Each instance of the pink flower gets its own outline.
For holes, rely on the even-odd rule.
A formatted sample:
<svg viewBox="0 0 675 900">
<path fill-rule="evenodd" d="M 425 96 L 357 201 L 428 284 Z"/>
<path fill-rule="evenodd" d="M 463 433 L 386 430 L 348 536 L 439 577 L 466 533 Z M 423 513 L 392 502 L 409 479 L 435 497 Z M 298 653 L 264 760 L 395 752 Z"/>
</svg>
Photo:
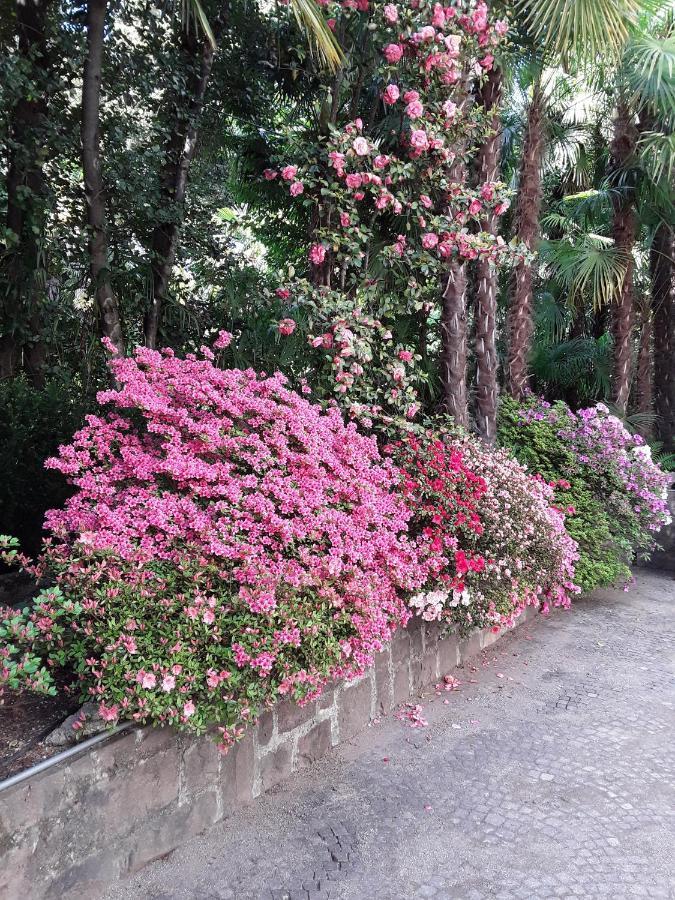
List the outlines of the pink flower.
<svg viewBox="0 0 675 900">
<path fill-rule="evenodd" d="M 384 6 L 383 10 L 383 14 L 385 19 L 389 24 L 393 24 L 397 22 L 399 17 L 397 7 L 393 4 L 389 3 Z"/>
<path fill-rule="evenodd" d="M 477 199 L 473 199 L 469 206 L 469 214 L 474 215 L 478 214 L 482 210 L 482 206 L 481 202 Z"/>
<path fill-rule="evenodd" d="M 205 609 L 202 615 L 202 621 L 208 625 L 213 624 L 215 620 L 215 616 L 213 610 L 209 609 Z"/>
<path fill-rule="evenodd" d="M 399 44 L 391 43 L 384 48 L 383 52 L 386 59 L 390 64 L 394 64 L 400 61 L 403 55 L 403 47 Z"/>
<path fill-rule="evenodd" d="M 330 30 L 334 31 L 336 23 L 336 19 L 333 18 L 329 18 L 326 23 Z"/>
<path fill-rule="evenodd" d="M 373 161 L 373 166 L 378 169 L 383 169 L 389 164 L 390 160 L 390 156 L 380 154 L 375 157 Z"/>
<path fill-rule="evenodd" d="M 170 675 L 165 675 L 162 681 L 162 690 L 167 693 L 174 689 L 176 682 L 174 676 Z"/>
<path fill-rule="evenodd" d="M 412 351 L 402 350 L 398 354 L 399 359 L 404 362 L 412 362 L 414 357 Z"/>
<path fill-rule="evenodd" d="M 507 34 L 509 30 L 509 26 L 507 22 L 503 20 L 500 20 L 495 23 L 495 31 L 499 36 L 503 36 Z"/>
<path fill-rule="evenodd" d="M 361 137 L 357 137 L 352 144 L 353 148 L 357 155 L 362 156 L 368 155 L 369 151 L 369 147 L 368 142 L 365 138 Z"/>
<path fill-rule="evenodd" d="M 105 721 L 116 721 L 119 717 L 119 706 L 115 704 L 107 708 L 104 703 L 101 703 L 98 708 L 99 716 Z"/>
<path fill-rule="evenodd" d="M 457 110 L 457 105 L 451 100 L 447 100 L 443 105 L 443 112 L 449 119 L 453 119 L 456 114 Z"/>
<path fill-rule="evenodd" d="M 418 100 L 413 100 L 406 105 L 405 111 L 409 118 L 413 119 L 418 118 L 422 115 L 424 111 L 422 103 Z"/>
<path fill-rule="evenodd" d="M 278 330 L 280 334 L 286 336 L 291 335 L 295 331 L 296 327 L 296 323 L 293 319 L 289 318 L 285 318 L 280 321 L 278 326 Z"/>
<path fill-rule="evenodd" d="M 320 265 L 324 262 L 326 255 L 326 248 L 320 244 L 315 244 L 310 248 L 309 255 L 309 260 L 314 265 Z"/>
<path fill-rule="evenodd" d="M 156 676 L 152 673 L 144 673 L 141 678 L 140 683 L 143 688 L 149 689 L 153 689 L 156 685 Z"/>
<path fill-rule="evenodd" d="M 350 226 L 351 222 L 351 219 L 349 214 L 345 212 L 340 212 L 340 222 L 341 226 L 345 228 Z"/>
<path fill-rule="evenodd" d="M 480 192 L 481 196 L 484 200 L 489 202 L 493 200 L 495 192 L 494 187 L 491 183 L 487 182 L 482 185 Z"/>
<path fill-rule="evenodd" d="M 431 198 L 425 194 L 421 194 L 420 197 L 420 203 L 427 209 L 431 209 L 433 205 Z"/>
<path fill-rule="evenodd" d="M 196 709 L 193 701 L 189 700 L 183 706 L 183 713 L 186 718 L 191 717 L 195 713 Z"/>
<path fill-rule="evenodd" d="M 232 341 L 233 335 L 225 330 L 220 330 L 218 333 L 218 337 L 212 346 L 217 349 L 224 349 L 228 347 Z"/>
<path fill-rule="evenodd" d="M 278 297 L 283 300 L 289 299 L 290 295 L 290 290 L 286 288 L 278 288 L 275 292 Z"/>
<path fill-rule="evenodd" d="M 300 181 L 296 181 L 291 184 L 290 189 L 290 195 L 294 197 L 301 195 L 304 191 L 304 184 Z"/>
<path fill-rule="evenodd" d="M 409 103 L 416 100 L 420 100 L 420 93 L 414 90 L 409 90 L 405 92 L 403 99 L 405 103 Z"/>
<path fill-rule="evenodd" d="M 263 176 L 265 179 L 270 181 L 276 179 L 278 176 L 278 172 L 269 168 L 268 168 L 263 171 Z"/>
<path fill-rule="evenodd" d="M 494 211 L 497 216 L 503 215 L 508 209 L 511 204 L 507 201 L 503 201 L 495 207 Z"/>
<path fill-rule="evenodd" d="M 392 105 L 396 103 L 400 96 L 400 92 L 398 86 L 392 83 L 388 84 L 383 93 L 383 99 L 384 103 L 388 105 Z"/>
<path fill-rule="evenodd" d="M 433 232 L 428 232 L 422 235 L 422 246 L 426 249 L 431 249 L 438 245 L 439 239 L 437 234 Z"/>
<path fill-rule="evenodd" d="M 416 149 L 422 151 L 428 149 L 429 144 L 427 135 L 424 130 L 418 129 L 420 130 L 412 130 L 410 137 L 410 144 Z"/>
<path fill-rule="evenodd" d="M 481 67 L 485 70 L 488 71 L 492 69 L 494 62 L 494 56 L 491 54 L 487 54 L 480 62 Z"/>
<path fill-rule="evenodd" d="M 345 182 L 348 188 L 352 189 L 360 187 L 362 183 L 362 178 L 361 174 L 357 173 L 351 173 L 346 176 Z"/>
<path fill-rule="evenodd" d="M 290 165 L 286 165 L 281 171 L 282 178 L 287 181 L 293 181 L 295 178 L 298 170 L 296 166 Z"/>
</svg>

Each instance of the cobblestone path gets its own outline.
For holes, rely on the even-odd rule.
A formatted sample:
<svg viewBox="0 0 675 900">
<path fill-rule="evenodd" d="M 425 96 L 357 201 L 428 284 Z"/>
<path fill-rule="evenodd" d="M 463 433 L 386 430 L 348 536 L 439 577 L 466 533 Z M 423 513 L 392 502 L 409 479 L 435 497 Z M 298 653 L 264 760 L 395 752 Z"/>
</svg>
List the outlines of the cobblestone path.
<svg viewBox="0 0 675 900">
<path fill-rule="evenodd" d="M 675 730 L 673 662 L 675 581 L 670 576 L 641 573 L 630 592 L 608 591 L 521 628 L 457 673 L 461 687 L 438 698 L 432 689 L 422 701 L 429 727 L 414 731 L 390 715 L 303 773 L 112 891 L 109 900 L 136 900 L 285 898 L 354 900 L 463 899 L 675 897 Z"/>
</svg>

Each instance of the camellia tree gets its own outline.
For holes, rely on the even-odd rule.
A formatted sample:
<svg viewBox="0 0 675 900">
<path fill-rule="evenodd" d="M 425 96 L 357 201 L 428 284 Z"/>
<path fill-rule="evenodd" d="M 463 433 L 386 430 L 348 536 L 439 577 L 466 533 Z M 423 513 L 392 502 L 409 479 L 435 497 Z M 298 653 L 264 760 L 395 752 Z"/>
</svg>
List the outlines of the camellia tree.
<svg viewBox="0 0 675 900">
<path fill-rule="evenodd" d="M 292 278 L 276 293 L 309 319 L 310 341 L 331 371 L 332 390 L 351 415 L 368 428 L 376 418 L 383 424 L 398 416 L 413 418 L 419 409 L 417 391 L 422 374 L 418 364 L 428 347 L 397 342 L 389 323 L 413 317 L 422 336 L 437 322 L 436 338 L 428 341 L 438 354 L 444 409 L 461 425 L 468 424 L 466 379 L 467 323 L 465 291 L 467 261 L 478 259 L 495 267 L 523 258 L 523 250 L 484 228 L 487 219 L 504 214 L 511 200 L 504 182 L 470 183 L 468 164 L 493 124 L 474 97 L 494 64 L 494 51 L 509 30 L 505 21 L 490 22 L 486 4 L 410 3 L 405 5 L 329 4 L 330 21 L 343 46 L 347 68 L 351 46 L 359 45 L 358 59 L 373 58 L 368 90 L 363 90 L 363 72 L 356 78 L 360 92 L 345 109 L 345 121 L 331 123 L 315 144 L 299 146 L 295 160 L 265 172 L 265 178 L 286 181 L 290 194 L 310 206 L 313 222 L 309 278 Z M 282 334 L 294 331 L 295 319 L 289 317 L 280 324 Z"/>
</svg>

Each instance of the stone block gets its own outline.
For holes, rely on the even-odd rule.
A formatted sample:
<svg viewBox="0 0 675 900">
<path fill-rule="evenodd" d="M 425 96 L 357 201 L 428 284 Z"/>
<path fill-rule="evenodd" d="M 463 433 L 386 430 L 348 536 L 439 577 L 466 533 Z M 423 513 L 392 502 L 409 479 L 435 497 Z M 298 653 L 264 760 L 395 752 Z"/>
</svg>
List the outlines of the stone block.
<svg viewBox="0 0 675 900">
<path fill-rule="evenodd" d="M 449 673 L 460 664 L 460 651 L 458 638 L 454 635 L 448 635 L 439 639 L 438 646 L 438 671 L 440 677 Z"/>
<path fill-rule="evenodd" d="M 393 702 L 395 706 L 401 703 L 408 701 L 411 695 L 410 678 L 410 664 L 402 664 L 394 671 L 393 684 Z"/>
<path fill-rule="evenodd" d="M 459 642 L 460 664 L 464 663 L 468 660 L 479 655 L 481 648 L 481 636 L 479 631 L 475 630 L 465 638 L 461 638 Z"/>
<path fill-rule="evenodd" d="M 375 657 L 375 663 L 374 668 L 377 700 L 376 703 L 376 713 L 379 715 L 389 713 L 393 707 L 394 703 L 393 694 L 393 679 L 390 670 L 390 654 L 387 649 Z"/>
<path fill-rule="evenodd" d="M 339 695 L 339 708 L 338 717 L 340 741 L 351 738 L 371 720 L 371 682 L 368 677 L 352 684 L 344 685 Z"/>
<path fill-rule="evenodd" d="M 442 626 L 437 622 L 426 622 L 423 629 L 424 637 L 424 651 L 425 653 L 437 646 L 442 637 Z"/>
<path fill-rule="evenodd" d="M 168 727 L 148 727 L 144 728 L 137 733 L 137 744 L 135 752 L 137 757 L 149 757 L 173 748 L 175 745 L 178 732 L 172 728 Z"/>
<path fill-rule="evenodd" d="M 486 649 L 495 643 L 503 635 L 501 630 L 494 632 L 491 628 L 487 628 L 480 631 L 481 641 L 481 648 Z"/>
<path fill-rule="evenodd" d="M 423 652 L 423 622 L 420 617 L 416 616 L 411 619 L 407 627 L 410 641 L 410 654 L 413 659 L 420 658 Z"/>
<path fill-rule="evenodd" d="M 398 628 L 392 637 L 391 648 L 392 659 L 395 666 L 403 662 L 408 660 L 410 652 L 410 637 L 408 628 Z"/>
<path fill-rule="evenodd" d="M 284 734 L 289 732 L 311 720 L 314 716 L 316 712 L 316 702 L 312 702 L 302 707 L 291 701 L 284 701 L 277 706 L 277 726 L 279 734 Z"/>
<path fill-rule="evenodd" d="M 298 740 L 297 755 L 297 761 L 298 767 L 311 763 L 321 758 L 327 754 L 332 747 L 331 726 L 330 720 L 327 719 L 313 726 L 309 732 Z"/>
<path fill-rule="evenodd" d="M 272 710 L 266 710 L 260 717 L 257 724 L 257 739 L 259 747 L 263 747 L 267 746 L 272 738 L 274 731 L 274 715 Z"/>
<path fill-rule="evenodd" d="M 292 772 L 292 748 L 290 742 L 282 744 L 274 750 L 266 753 L 260 758 L 260 773 L 262 789 L 265 792 L 287 778 Z"/>
<path fill-rule="evenodd" d="M 63 766 L 57 766 L 9 789 L 0 796 L 0 843 L 3 835 L 11 835 L 24 828 L 36 825 L 46 816 L 63 808 L 65 801 L 65 770 Z"/>
<path fill-rule="evenodd" d="M 324 711 L 329 709 L 334 705 L 336 692 L 336 684 L 329 684 L 324 687 L 317 701 L 317 709 L 320 711 Z"/>
<path fill-rule="evenodd" d="M 249 734 L 231 748 L 222 758 L 221 765 L 221 794 L 224 804 L 228 808 L 252 801 L 254 794 L 255 756 L 252 736 Z"/>
<path fill-rule="evenodd" d="M 219 781 L 220 768 L 222 756 L 213 739 L 209 737 L 188 738 L 183 750 L 181 780 L 181 794 L 180 799 L 182 804 L 185 795 L 191 795 L 217 785 Z"/>
<path fill-rule="evenodd" d="M 436 682 L 438 678 L 438 656 L 437 649 L 434 645 L 433 648 L 426 650 L 420 662 L 421 676 L 421 686 L 426 687 Z"/>
<path fill-rule="evenodd" d="M 167 814 L 154 818 L 135 831 L 117 851 L 122 861 L 123 871 L 127 873 L 134 873 L 149 863 L 160 858 L 198 834 L 221 818 L 221 811 L 217 793 L 214 789 L 194 797 L 185 806 L 167 811 Z"/>
<path fill-rule="evenodd" d="M 112 776 L 119 771 L 134 765 L 137 760 L 137 747 L 145 731 L 151 731 L 151 729 L 145 729 L 131 728 L 117 735 L 113 735 L 110 739 L 98 745 L 91 751 L 99 772 L 108 776 Z"/>
</svg>

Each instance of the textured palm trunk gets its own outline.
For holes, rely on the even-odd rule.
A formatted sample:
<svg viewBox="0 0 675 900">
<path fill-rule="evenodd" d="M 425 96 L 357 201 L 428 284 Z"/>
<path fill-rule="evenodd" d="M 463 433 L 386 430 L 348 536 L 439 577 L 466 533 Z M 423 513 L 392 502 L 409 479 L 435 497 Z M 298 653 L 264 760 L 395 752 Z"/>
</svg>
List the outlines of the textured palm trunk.
<svg viewBox="0 0 675 900">
<path fill-rule="evenodd" d="M 653 413 L 653 355 L 652 351 L 653 329 L 653 321 L 651 305 L 648 298 L 644 298 L 640 310 L 640 337 L 638 353 L 636 387 L 636 399 L 638 412 L 645 414 Z M 639 431 L 646 438 L 652 436 L 652 425 L 651 421 L 645 421 L 640 424 Z"/>
<path fill-rule="evenodd" d="M 196 150 L 199 124 L 215 56 L 215 48 L 208 39 L 198 40 L 196 34 L 185 32 L 182 37 L 182 46 L 184 54 L 194 67 L 195 74 L 190 83 L 190 95 L 186 109 L 181 107 L 181 99 L 174 96 L 172 105 L 175 111 L 175 118 L 165 146 L 165 160 L 161 175 L 161 195 L 164 208 L 171 211 L 171 217 L 155 226 L 152 237 L 151 248 L 153 287 L 151 301 L 144 318 L 144 339 L 147 347 L 156 347 L 184 217 L 184 208 L 189 172 Z M 224 3 L 220 14 L 212 29 L 216 39 L 222 31 L 226 10 Z"/>
<path fill-rule="evenodd" d="M 497 379 L 496 323 L 497 289 L 497 268 L 486 259 L 480 258 L 477 263 L 476 276 L 477 280 L 475 322 L 476 386 L 476 402 L 475 415 L 478 432 L 486 443 L 491 444 L 495 441 L 498 385 Z M 482 88 L 480 98 L 483 107 L 490 116 L 491 134 L 479 149 L 479 177 L 482 182 L 493 182 L 499 180 L 500 148 L 501 139 L 500 130 L 499 102 L 501 98 L 502 76 L 501 70 L 493 68 Z M 492 234 L 497 234 L 497 217 L 490 215 L 481 223 L 483 230 Z"/>
<path fill-rule="evenodd" d="M 466 274 L 465 265 L 454 259 L 449 265 L 442 296 L 441 323 L 441 378 L 443 389 L 443 408 L 454 420 L 456 424 L 464 428 L 468 427 L 467 389 L 466 384 L 467 352 Z"/>
<path fill-rule="evenodd" d="M 520 172 L 515 221 L 516 225 L 516 238 L 532 251 L 538 237 L 542 198 L 542 186 L 541 171 L 544 149 L 543 119 L 544 113 L 544 97 L 541 85 L 538 81 L 534 87 L 528 114 L 528 120 Z M 533 329 L 533 265 L 527 260 L 516 264 L 512 280 L 507 321 L 508 342 L 507 385 L 510 394 L 518 400 L 527 391 L 529 374 L 528 367 Z"/>
<path fill-rule="evenodd" d="M 656 232 L 650 255 L 654 333 L 654 410 L 656 414 L 655 432 L 668 450 L 675 451 L 675 244 L 673 228 L 662 222 Z"/>
<path fill-rule="evenodd" d="M 87 39 L 87 54 L 84 66 L 82 93 L 82 121 L 81 125 L 83 169 L 88 223 L 90 233 L 89 244 L 90 275 L 94 286 L 100 324 L 101 335 L 109 340 L 118 353 L 123 353 L 122 328 L 118 303 L 112 287 L 108 261 L 108 236 L 106 228 L 106 207 L 101 168 L 100 147 L 99 115 L 103 52 L 103 36 L 107 5 L 107 0 L 88 0 L 86 17 Z"/>
<path fill-rule="evenodd" d="M 44 382 L 44 347 L 39 337 L 41 329 L 40 294 L 46 280 L 40 252 L 46 214 L 46 182 L 43 172 L 43 166 L 49 143 L 46 134 L 48 107 L 47 94 L 43 91 L 34 91 L 32 95 L 21 96 L 11 112 L 8 168 L 6 181 L 7 201 L 6 227 L 13 236 L 1 258 L 0 271 L 2 306 L 0 317 L 0 378 L 12 377 L 18 372 L 22 359 L 34 384 L 39 387 Z M 16 5 L 16 29 L 18 54 L 27 70 L 43 76 L 48 70 L 50 64 L 46 42 L 46 19 L 50 0 L 27 0 Z"/>
<path fill-rule="evenodd" d="M 612 381 L 612 398 L 620 412 L 625 412 L 629 398 L 632 374 L 632 340 L 634 313 L 634 297 L 633 286 L 634 264 L 633 253 L 637 231 L 637 219 L 632 190 L 615 192 L 612 231 L 616 249 L 624 259 L 626 266 L 624 277 L 613 312 L 612 327 L 614 346 Z M 636 153 L 638 134 L 631 111 L 625 102 L 620 102 L 614 124 L 614 135 L 611 147 L 612 159 L 611 167 L 614 172 L 625 171 Z"/>
</svg>

